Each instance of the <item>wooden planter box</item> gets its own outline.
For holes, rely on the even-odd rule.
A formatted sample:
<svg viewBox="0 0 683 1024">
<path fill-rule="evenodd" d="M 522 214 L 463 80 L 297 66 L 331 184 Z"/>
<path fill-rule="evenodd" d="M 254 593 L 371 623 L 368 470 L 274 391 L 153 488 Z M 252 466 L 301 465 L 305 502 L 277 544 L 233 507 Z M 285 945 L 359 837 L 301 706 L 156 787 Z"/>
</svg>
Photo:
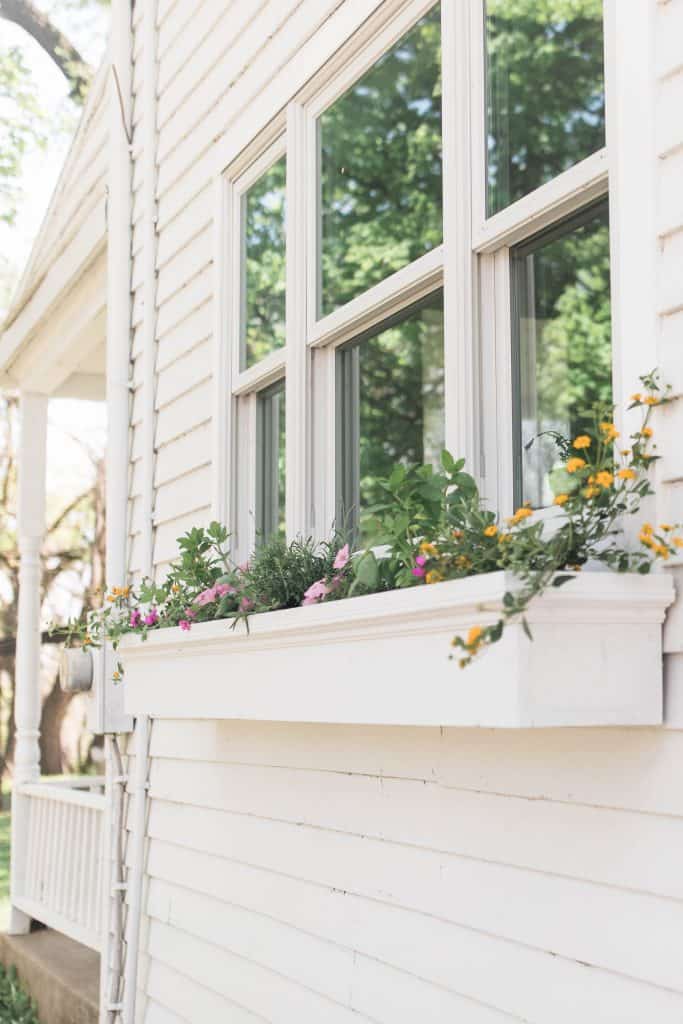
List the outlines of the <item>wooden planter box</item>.
<svg viewBox="0 0 683 1024">
<path fill-rule="evenodd" d="M 126 712 L 168 718 L 223 719 L 332 723 L 519 728 L 549 726 L 655 725 L 662 722 L 662 621 L 674 594 L 672 581 L 665 573 L 648 576 L 584 573 L 559 588 L 551 589 L 533 603 L 527 616 L 534 639 L 530 641 L 519 624 L 507 626 L 503 639 L 462 670 L 449 658 L 451 637 L 473 625 L 497 620 L 504 592 L 514 586 L 513 577 L 501 572 L 431 586 L 258 615 L 233 630 L 227 621 L 200 624 L 187 633 L 175 628 L 151 633 L 145 642 L 131 635 L 121 644 Z"/>
</svg>

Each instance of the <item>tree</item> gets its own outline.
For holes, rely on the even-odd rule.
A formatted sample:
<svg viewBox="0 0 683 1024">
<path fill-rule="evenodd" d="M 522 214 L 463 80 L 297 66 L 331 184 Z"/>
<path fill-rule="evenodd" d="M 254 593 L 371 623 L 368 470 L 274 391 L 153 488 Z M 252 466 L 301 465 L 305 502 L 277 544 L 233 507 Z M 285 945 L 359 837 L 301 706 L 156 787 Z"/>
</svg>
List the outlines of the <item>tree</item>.
<svg viewBox="0 0 683 1024">
<path fill-rule="evenodd" d="M 94 485 L 69 500 L 67 504 L 50 514 L 43 549 L 41 589 L 44 605 L 53 599 L 57 588 L 67 586 L 82 609 L 92 608 L 100 601 L 104 582 L 105 545 L 104 540 L 104 465 L 101 457 L 90 452 L 93 462 Z M 0 780 L 11 765 L 14 745 L 14 675 L 18 602 L 19 558 L 16 517 L 17 449 L 17 399 L 11 398 L 0 399 L 0 597 L 0 700 L 5 711 L 5 729 L 0 748 Z M 65 770 L 61 739 L 61 727 L 73 695 L 64 693 L 55 677 L 43 701 L 40 728 L 41 771 L 45 774 L 59 774 Z M 57 639 L 44 635 L 43 642 Z"/>
<path fill-rule="evenodd" d="M 24 157 L 30 149 L 45 144 L 48 136 L 61 133 L 63 126 L 51 124 L 41 107 L 36 86 L 24 52 L 19 45 L 0 45 L 0 220 L 12 224 L 16 215 Z M 90 9 L 101 9 L 109 0 L 52 0 L 48 13 L 31 0 L 0 0 L 0 20 L 14 24 L 37 44 L 60 71 L 67 83 L 72 108 L 79 109 L 84 102 L 93 73 L 92 67 L 72 38 L 58 23 L 68 15 L 71 19 Z"/>
</svg>

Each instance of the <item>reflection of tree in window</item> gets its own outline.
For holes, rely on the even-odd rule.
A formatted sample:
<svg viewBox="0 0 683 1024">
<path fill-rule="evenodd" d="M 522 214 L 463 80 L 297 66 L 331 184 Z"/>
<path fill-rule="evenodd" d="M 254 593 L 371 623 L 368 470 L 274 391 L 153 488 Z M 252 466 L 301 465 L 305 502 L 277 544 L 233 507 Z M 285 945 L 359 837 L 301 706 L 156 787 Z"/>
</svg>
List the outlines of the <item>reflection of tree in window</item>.
<svg viewBox="0 0 683 1024">
<path fill-rule="evenodd" d="M 493 214 L 604 146 L 604 89 L 602 0 L 486 0 L 488 143 L 488 213 Z"/>
<path fill-rule="evenodd" d="M 364 77 L 320 117 L 322 273 L 320 313 L 326 314 L 439 244 L 442 238 L 440 15 L 438 4 L 390 51 L 382 57 Z"/>
<path fill-rule="evenodd" d="M 364 511 L 384 498 L 377 481 L 388 476 L 396 464 L 438 464 L 444 441 L 443 335 L 443 300 L 440 292 L 401 320 L 339 353 L 342 364 L 340 376 L 355 393 L 342 399 L 341 407 L 349 422 L 340 424 L 340 443 L 348 445 L 346 452 L 340 453 L 349 468 L 340 498 L 341 511 L 355 522 L 360 508 L 362 533 Z M 344 373 L 344 361 L 348 370 L 355 359 L 352 372 Z M 356 445 L 354 452 L 347 449 L 350 444 Z"/>
<path fill-rule="evenodd" d="M 519 247 L 513 254 L 514 281 L 518 320 L 522 447 L 542 431 L 557 431 L 567 437 L 594 432 L 590 408 L 596 403 L 610 403 L 612 397 L 609 231 L 606 202 L 526 246 Z M 550 499 L 546 475 L 557 460 L 557 447 L 550 437 L 535 441 L 528 451 L 523 451 L 523 496 L 537 506 L 546 504 Z"/>
<path fill-rule="evenodd" d="M 259 393 L 257 400 L 257 423 L 256 530 L 258 543 L 275 535 L 285 537 L 285 487 L 286 483 L 285 420 L 285 386 L 283 380 Z"/>
<path fill-rule="evenodd" d="M 248 190 L 244 199 L 244 269 L 242 331 L 244 351 L 243 367 L 252 365 L 285 343 L 285 185 L 286 165 L 284 156 Z"/>
</svg>

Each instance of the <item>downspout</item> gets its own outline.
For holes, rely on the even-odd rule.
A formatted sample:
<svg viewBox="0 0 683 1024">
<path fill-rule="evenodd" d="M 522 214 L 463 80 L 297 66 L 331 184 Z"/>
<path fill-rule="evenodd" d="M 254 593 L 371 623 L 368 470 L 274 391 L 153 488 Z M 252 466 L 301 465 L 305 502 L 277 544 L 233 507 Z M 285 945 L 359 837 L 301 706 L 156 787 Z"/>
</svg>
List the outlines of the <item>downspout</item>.
<svg viewBox="0 0 683 1024">
<path fill-rule="evenodd" d="M 111 9 L 108 133 L 107 260 L 107 310 L 106 389 L 108 440 L 106 456 L 106 581 L 109 586 L 120 585 L 125 581 L 127 568 L 127 517 L 129 446 L 129 400 L 132 252 L 132 171 L 131 166 L 132 100 L 132 21 L 131 0 L 112 0 Z M 125 783 L 117 736 L 105 734 L 106 789 L 103 853 L 105 860 L 104 926 L 102 940 L 100 978 L 100 1024 L 111 1024 L 120 1010 L 124 904 L 125 893 L 122 845 L 124 787 Z"/>
<path fill-rule="evenodd" d="M 153 577 L 155 436 L 156 318 L 157 176 L 156 155 L 157 133 L 157 0 L 144 0 L 142 30 L 143 39 L 142 128 L 143 275 L 142 374 L 142 520 L 143 538 L 142 565 L 146 576 Z M 131 832 L 131 853 L 128 883 L 128 915 L 126 933 L 126 956 L 122 1024 L 135 1023 L 141 921 L 142 915 L 149 760 L 150 719 L 147 715 L 137 718 L 135 733 L 135 767 L 133 789 L 133 816 Z"/>
</svg>

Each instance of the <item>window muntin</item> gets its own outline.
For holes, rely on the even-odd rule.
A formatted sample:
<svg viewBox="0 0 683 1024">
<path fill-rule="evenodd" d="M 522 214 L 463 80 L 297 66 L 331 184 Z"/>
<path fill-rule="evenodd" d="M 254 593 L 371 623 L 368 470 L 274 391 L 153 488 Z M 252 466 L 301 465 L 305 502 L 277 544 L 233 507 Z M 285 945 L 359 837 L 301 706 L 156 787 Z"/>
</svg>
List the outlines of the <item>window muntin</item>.
<svg viewBox="0 0 683 1024">
<path fill-rule="evenodd" d="M 366 511 L 383 497 L 376 480 L 387 477 L 397 463 L 424 463 L 437 464 L 444 444 L 444 350 L 443 293 L 439 291 L 338 350 L 336 355 L 337 407 L 337 468 L 338 522 L 366 540 L 368 521 Z"/>
<path fill-rule="evenodd" d="M 247 369 L 285 344 L 285 206 L 286 160 L 283 155 L 242 196 L 242 300 L 240 369 Z"/>
<path fill-rule="evenodd" d="M 435 5 L 390 51 L 384 54 L 360 80 L 321 114 L 318 120 L 319 169 L 319 224 L 318 315 L 327 315 L 442 242 L 441 95 L 441 55 L 440 4 Z"/>
<path fill-rule="evenodd" d="M 513 323 L 513 360 L 516 371 L 516 497 L 537 507 L 547 506 L 552 499 L 547 476 L 559 458 L 553 432 L 571 438 L 583 433 L 593 433 L 592 405 L 612 402 L 612 371 L 608 208 L 606 199 L 511 251 Z"/>
<path fill-rule="evenodd" d="M 256 539 L 258 543 L 277 535 L 283 537 L 285 533 L 285 483 L 286 479 L 285 444 L 285 381 L 282 380 L 258 393 L 256 411 Z"/>
<path fill-rule="evenodd" d="M 577 0 L 571 3 L 541 3 L 537 0 L 485 0 L 487 143 L 487 215 L 492 215 L 605 146 L 605 114 L 602 0 Z"/>
</svg>

